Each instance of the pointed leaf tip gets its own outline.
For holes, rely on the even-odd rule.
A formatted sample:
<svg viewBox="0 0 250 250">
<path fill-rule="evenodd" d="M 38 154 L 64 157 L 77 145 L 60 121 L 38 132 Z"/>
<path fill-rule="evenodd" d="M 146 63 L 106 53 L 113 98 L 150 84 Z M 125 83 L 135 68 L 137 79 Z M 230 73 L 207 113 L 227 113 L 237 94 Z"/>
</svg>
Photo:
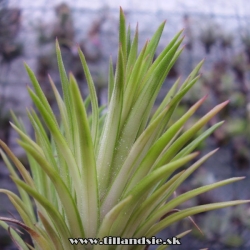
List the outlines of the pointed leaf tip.
<svg viewBox="0 0 250 250">
<path fill-rule="evenodd" d="M 48 76 L 49 80 L 53 80 L 52 79 L 49 73 Z"/>
<path fill-rule="evenodd" d="M 59 50 L 60 52 L 60 47 L 58 39 L 56 37 L 56 50 Z"/>
<path fill-rule="evenodd" d="M 74 78 L 74 76 L 71 70 L 69 73 L 69 76 Z"/>
<path fill-rule="evenodd" d="M 200 153 L 200 151 L 196 151 L 190 154 L 194 157 L 194 158 L 198 156 Z"/>
<path fill-rule="evenodd" d="M 207 99 L 207 98 L 209 94 L 208 93 L 201 99 L 203 100 Z"/>
<path fill-rule="evenodd" d="M 220 148 L 219 147 L 217 148 L 212 151 L 211 150 L 211 154 L 213 154 L 217 152 Z"/>
<path fill-rule="evenodd" d="M 246 178 L 246 176 L 242 176 L 240 177 L 235 177 L 235 179 L 240 180 L 242 180 Z"/>
<path fill-rule="evenodd" d="M 120 5 L 120 15 L 121 13 L 124 17 L 124 11 L 122 7 Z"/>
<path fill-rule="evenodd" d="M 228 101 L 225 101 L 218 105 L 218 106 L 222 108 L 226 106 L 230 101 L 231 100 L 226 100 Z"/>
<path fill-rule="evenodd" d="M 24 59 L 23 62 L 23 63 L 25 67 L 25 69 L 28 65 Z"/>
</svg>

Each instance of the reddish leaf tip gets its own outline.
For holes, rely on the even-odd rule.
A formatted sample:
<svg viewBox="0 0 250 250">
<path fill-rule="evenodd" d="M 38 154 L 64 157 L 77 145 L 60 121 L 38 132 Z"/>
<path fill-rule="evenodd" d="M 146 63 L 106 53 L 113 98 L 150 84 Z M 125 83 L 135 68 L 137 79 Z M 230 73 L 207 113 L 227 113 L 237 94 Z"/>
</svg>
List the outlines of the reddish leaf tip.
<svg viewBox="0 0 250 250">
<path fill-rule="evenodd" d="M 120 5 L 120 15 L 121 13 L 124 17 L 124 12 L 122 7 Z"/>
<path fill-rule="evenodd" d="M 237 177 L 238 180 L 242 180 L 246 178 L 246 176 L 240 176 L 242 177 Z"/>
<path fill-rule="evenodd" d="M 76 46 L 78 51 L 81 51 L 81 48 L 79 43 L 76 43 L 75 46 Z"/>
<path fill-rule="evenodd" d="M 202 98 L 206 99 L 208 97 L 209 93 L 208 93 Z"/>
<path fill-rule="evenodd" d="M 198 105 L 199 106 L 201 104 L 207 99 L 208 95 L 207 93 L 206 95 L 201 98 L 201 99 L 197 101 L 197 103 L 192 106 L 194 106 Z"/>
<path fill-rule="evenodd" d="M 230 101 L 231 100 L 226 100 L 228 101 L 225 101 L 220 104 L 219 105 L 223 107 L 227 105 Z"/>
</svg>

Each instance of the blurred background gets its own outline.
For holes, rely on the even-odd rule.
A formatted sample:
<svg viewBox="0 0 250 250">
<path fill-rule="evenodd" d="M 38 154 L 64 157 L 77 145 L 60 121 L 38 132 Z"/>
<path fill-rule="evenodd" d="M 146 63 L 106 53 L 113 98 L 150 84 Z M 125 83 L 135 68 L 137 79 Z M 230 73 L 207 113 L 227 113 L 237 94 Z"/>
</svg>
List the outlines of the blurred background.
<svg viewBox="0 0 250 250">
<path fill-rule="evenodd" d="M 35 1 L 25 0 L 0 0 L 0 138 L 5 141 L 19 158 L 25 163 L 24 153 L 16 144 L 16 134 L 9 126 L 11 108 L 22 119 L 28 131 L 32 132 L 26 113 L 26 107 L 32 105 L 26 89 L 29 80 L 23 66 L 24 61 L 33 69 L 52 106 L 56 110 L 55 101 L 48 80 L 48 73 L 59 87 L 60 84 L 55 55 L 55 38 L 57 37 L 61 47 L 66 69 L 74 74 L 78 81 L 84 98 L 88 95 L 84 74 L 77 53 L 77 45 L 81 47 L 86 57 L 97 88 L 99 103 L 104 105 L 107 101 L 108 60 L 111 55 L 115 66 L 118 41 L 119 6 L 123 7 L 133 35 L 137 22 L 139 22 L 140 48 L 165 19 L 167 23 L 156 56 L 180 29 L 185 28 L 185 50 L 165 81 L 156 104 L 156 108 L 173 82 L 180 76 L 183 81 L 198 62 L 205 58 L 201 79 L 177 109 L 173 121 L 182 114 L 201 97 L 208 93 L 209 97 L 201 110 L 190 121 L 186 128 L 215 105 L 230 98 L 230 103 L 209 125 L 221 120 L 227 121 L 198 149 L 204 154 L 210 150 L 220 146 L 219 151 L 209 160 L 178 190 L 177 195 L 190 189 L 235 176 L 247 176 L 245 180 L 203 195 L 186 203 L 180 208 L 233 199 L 250 199 L 250 129 L 248 125 L 250 117 L 250 2 L 246 0 L 219 0 L 215 1 L 173 0 L 138 1 L 92 0 L 59 1 L 39 0 Z M 192 233 L 182 239 L 182 246 L 172 247 L 171 249 L 250 249 L 250 206 L 245 205 L 202 214 L 192 217 L 204 234 L 200 233 L 189 219 L 174 225 L 159 235 L 164 238 L 173 236 L 192 227 Z M 0 216 L 18 216 L 5 195 L 0 194 Z M 16 191 L 9 178 L 9 173 L 0 159 L 0 187 Z M 17 249 L 12 244 L 8 235 L 4 230 L 0 229 L 0 249 Z"/>
</svg>

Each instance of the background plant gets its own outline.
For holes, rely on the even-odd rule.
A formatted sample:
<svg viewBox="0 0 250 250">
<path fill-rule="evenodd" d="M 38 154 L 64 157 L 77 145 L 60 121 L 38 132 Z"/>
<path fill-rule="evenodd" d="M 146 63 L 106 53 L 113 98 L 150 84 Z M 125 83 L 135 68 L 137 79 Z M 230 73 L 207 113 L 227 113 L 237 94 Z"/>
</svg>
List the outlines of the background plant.
<svg viewBox="0 0 250 250">
<path fill-rule="evenodd" d="M 79 54 L 88 84 L 90 96 L 84 103 L 77 84 L 72 74 L 68 77 L 64 68 L 59 47 L 57 43 L 57 57 L 63 92 L 62 99 L 51 78 L 50 81 L 58 104 L 61 120 L 57 120 L 31 69 L 25 65 L 34 89 L 28 88 L 29 93 L 43 120 L 31 109 L 28 114 L 36 135 L 35 142 L 26 134 L 21 122 L 16 119 L 14 127 L 20 136 L 19 144 L 26 150 L 29 159 L 32 176 L 3 142 L 0 143 L 5 152 L 2 156 L 20 192 L 20 198 L 8 190 L 0 190 L 10 198 L 24 222 L 1 217 L 1 225 L 8 229 L 6 222 L 13 222 L 23 227 L 32 237 L 36 249 L 73 249 L 78 247 L 70 245 L 68 238 L 87 237 L 103 237 L 107 235 L 129 237 L 152 236 L 171 224 L 184 218 L 201 212 L 244 203 L 248 201 L 239 201 L 223 202 L 192 207 L 181 211 L 175 209 L 185 201 L 205 192 L 241 179 L 233 178 L 198 188 L 171 199 L 174 192 L 194 171 L 217 150 L 212 151 L 199 159 L 185 171 L 175 172 L 199 154 L 194 149 L 217 128 L 224 122 L 218 122 L 196 137 L 197 132 L 228 103 L 227 101 L 216 106 L 183 133 L 182 127 L 207 98 L 201 98 L 181 117 L 176 122 L 169 126 L 168 122 L 183 97 L 199 79 L 197 75 L 202 63 L 197 66 L 178 89 L 180 80 L 176 81 L 155 113 L 151 116 L 151 110 L 163 81 L 183 50 L 179 48 L 183 39 L 180 31 L 153 62 L 153 58 L 163 30 L 165 21 L 158 29 L 150 41 L 146 43 L 137 58 L 138 44 L 138 28 L 132 41 L 130 37 L 130 28 L 126 30 L 124 13 L 120 13 L 119 50 L 115 75 L 110 61 L 108 107 L 106 112 L 99 108 L 94 85 L 83 54 L 79 49 Z M 12 228 L 10 233 L 18 245 L 24 249 L 29 248 Z M 23 178 L 19 178 L 5 154 L 9 156 Z M 28 194 L 35 199 L 37 218 Z M 91 113 L 87 115 L 86 108 L 91 102 Z M 51 135 L 46 133 L 43 123 L 45 124 Z M 144 246 L 132 246 L 139 249 Z M 179 237 L 188 233 L 184 232 Z M 100 245 L 93 248 L 98 249 Z"/>
</svg>

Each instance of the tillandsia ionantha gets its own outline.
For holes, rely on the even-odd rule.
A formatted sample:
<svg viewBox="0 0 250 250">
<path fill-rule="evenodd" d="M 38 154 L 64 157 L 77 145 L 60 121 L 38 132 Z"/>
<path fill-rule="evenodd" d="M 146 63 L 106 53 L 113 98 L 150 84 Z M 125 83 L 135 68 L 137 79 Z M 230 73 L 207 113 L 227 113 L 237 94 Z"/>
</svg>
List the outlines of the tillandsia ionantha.
<svg viewBox="0 0 250 250">
<path fill-rule="evenodd" d="M 51 85 L 60 111 L 60 119 L 57 119 L 46 98 L 32 70 L 25 64 L 33 89 L 28 86 L 28 91 L 40 115 L 30 108 L 27 112 L 35 133 L 35 140 L 28 135 L 21 121 L 15 116 L 13 127 L 20 135 L 19 143 L 27 154 L 31 174 L 24 166 L 3 141 L 0 142 L 2 149 L 1 154 L 11 174 L 11 178 L 17 186 L 20 196 L 2 188 L 0 191 L 8 196 L 20 215 L 22 221 L 11 218 L 0 217 L 0 225 L 7 229 L 19 249 L 51 249 L 55 250 L 86 249 L 144 249 L 146 245 L 85 245 L 73 243 L 70 239 L 87 238 L 99 238 L 100 242 L 104 237 L 113 236 L 128 238 L 152 237 L 165 228 L 178 221 L 201 212 L 242 204 L 249 201 L 229 201 L 197 206 L 181 210 L 177 210 L 180 204 L 202 193 L 242 179 L 243 178 L 232 178 L 192 190 L 175 197 L 173 193 L 198 167 L 218 150 L 215 150 L 203 156 L 185 170 L 179 170 L 199 154 L 194 149 L 224 122 L 220 122 L 196 135 L 228 102 L 224 102 L 216 106 L 185 131 L 182 128 L 188 120 L 205 101 L 206 96 L 197 101 L 184 115 L 170 126 L 168 122 L 183 97 L 199 79 L 198 72 L 203 62 L 199 63 L 179 88 L 180 78 L 175 82 L 153 115 L 151 113 L 155 100 L 168 73 L 182 52 L 181 44 L 183 39 L 180 31 L 153 62 L 153 60 L 165 23 L 161 24 L 153 36 L 138 54 L 138 26 L 133 39 L 131 39 L 130 28 L 126 28 L 125 18 L 122 10 L 120 11 L 119 48 L 115 74 L 110 60 L 107 108 L 99 107 L 94 84 L 83 54 L 79 48 L 79 53 L 89 90 L 89 95 L 84 102 L 73 74 L 66 75 L 58 43 L 56 43 L 57 58 L 63 93 L 62 97 L 50 78 Z M 33 241 L 33 247 L 23 241 L 16 229 L 9 226 L 12 222 L 17 224 L 29 233 Z M 190 231 L 185 231 L 177 237 L 182 237 Z M 91 103 L 91 112 L 86 111 Z M 157 249 L 167 248 L 163 245 Z"/>
</svg>

